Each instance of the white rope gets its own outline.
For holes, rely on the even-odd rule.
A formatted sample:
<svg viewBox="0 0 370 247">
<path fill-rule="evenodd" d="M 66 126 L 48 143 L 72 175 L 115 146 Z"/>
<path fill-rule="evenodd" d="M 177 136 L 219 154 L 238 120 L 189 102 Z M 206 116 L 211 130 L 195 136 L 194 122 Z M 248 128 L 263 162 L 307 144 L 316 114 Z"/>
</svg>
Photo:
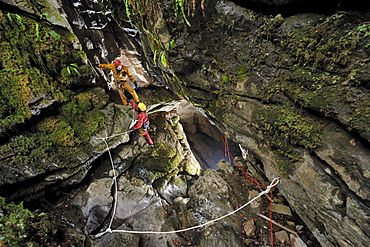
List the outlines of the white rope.
<svg viewBox="0 0 370 247">
<path fill-rule="evenodd" d="M 130 130 L 117 134 L 106 137 L 99 137 L 101 138 L 97 137 L 91 137 L 98 140 L 102 140 L 106 141 L 106 139 L 112 138 L 123 135 L 127 133 L 131 132 L 134 130 Z M 107 148 L 109 151 L 109 146 Z"/>
<path fill-rule="evenodd" d="M 104 141 L 108 150 L 109 155 L 112 167 L 113 173 L 113 182 L 115 186 L 114 204 L 113 211 L 112 215 L 114 216 L 116 214 L 117 202 L 117 198 L 118 192 L 117 194 L 118 188 L 116 176 L 116 172 L 113 163 L 114 165 L 111 153 L 109 149 L 109 146 L 105 138 L 103 138 Z M 111 217 L 110 223 L 109 224 L 108 229 L 110 229 L 113 222 L 114 217 Z"/>
<path fill-rule="evenodd" d="M 266 190 L 261 192 L 254 198 L 240 207 L 233 211 L 227 214 L 215 219 L 209 221 L 203 224 L 183 229 L 170 231 L 144 231 L 124 230 L 111 230 L 109 226 L 104 232 L 102 232 L 94 236 L 97 238 L 107 233 L 121 233 L 142 234 L 166 234 L 177 233 L 191 230 L 203 227 L 225 218 L 236 213 L 263 195 L 269 193 L 272 187 L 276 186 L 279 182 L 279 178 L 278 178 L 273 179 L 273 180 L 269 186 L 267 186 Z"/>
<path fill-rule="evenodd" d="M 192 230 L 203 227 L 218 221 L 236 213 L 263 195 L 269 193 L 272 187 L 276 186 L 279 182 L 279 178 L 274 178 L 264 191 L 260 192 L 257 196 L 235 210 L 227 214 L 220 217 L 199 225 L 183 229 L 170 231 L 145 231 L 123 230 L 112 230 L 111 228 L 116 212 L 118 199 L 118 190 L 117 179 L 113 161 L 109 147 L 108 143 L 107 143 L 106 139 L 111 138 L 115 136 L 121 135 L 131 131 L 131 130 L 123 133 L 112 136 L 105 137 L 101 138 L 93 138 L 105 140 L 104 141 L 108 151 L 112 167 L 113 173 L 113 183 L 111 183 L 115 185 L 115 190 L 113 210 L 111 219 L 107 229 L 104 231 L 92 237 L 98 238 L 108 233 L 120 233 L 143 234 L 167 234 L 183 232 Z"/>
<path fill-rule="evenodd" d="M 109 136 L 105 137 L 91 137 L 97 140 L 104 140 L 105 143 L 106 141 L 106 139 L 113 138 L 119 136 L 121 136 L 127 133 L 134 131 L 134 130 L 131 129 L 134 125 L 136 123 L 134 117 L 134 108 L 132 108 L 133 110 L 131 117 L 132 118 L 130 126 L 130 130 L 124 132 Z M 109 149 L 109 147 L 107 143 L 106 144 L 108 151 Z"/>
</svg>

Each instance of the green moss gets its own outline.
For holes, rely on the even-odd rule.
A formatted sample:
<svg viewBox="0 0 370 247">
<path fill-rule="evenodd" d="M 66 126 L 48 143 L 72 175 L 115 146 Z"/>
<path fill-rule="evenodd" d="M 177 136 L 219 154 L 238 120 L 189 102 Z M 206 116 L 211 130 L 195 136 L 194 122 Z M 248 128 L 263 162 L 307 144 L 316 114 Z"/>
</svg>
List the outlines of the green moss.
<svg viewBox="0 0 370 247">
<path fill-rule="evenodd" d="M 309 150 L 313 150 L 321 145 L 322 139 L 322 130 L 324 125 L 319 120 L 315 120 L 304 116 L 304 113 L 292 106 L 284 105 L 271 106 L 266 110 L 261 112 L 258 116 L 254 116 L 256 120 L 256 129 L 261 132 L 266 136 L 266 140 L 277 155 L 277 165 L 283 172 L 287 172 L 289 170 L 289 166 L 300 160 L 300 154 L 294 149 L 297 147 L 301 147 Z"/>
<path fill-rule="evenodd" d="M 60 115 L 43 119 L 41 123 L 34 123 L 34 127 L 28 131 L 24 132 L 20 136 L 12 138 L 5 144 L 0 147 L 0 153 L 3 158 L 0 163 L 21 167 L 26 165 L 36 171 L 47 169 L 49 164 L 55 163 L 63 167 L 75 166 L 78 161 L 75 154 L 84 150 L 89 145 L 85 143 L 91 135 L 104 126 L 104 115 L 98 110 L 103 106 L 101 102 L 105 102 L 102 95 L 97 95 L 93 92 L 82 93 L 76 96 L 70 88 L 88 82 L 92 71 L 91 67 L 84 64 L 87 55 L 81 50 L 74 49 L 78 41 L 75 35 L 63 29 L 59 29 L 46 22 L 38 22 L 34 19 L 11 13 L 0 11 L 0 33 L 1 47 L 0 52 L 3 62 L 0 66 L 0 129 L 2 133 L 16 124 L 24 123 L 31 115 L 29 104 L 33 100 L 38 104 L 52 100 L 61 102 Z"/>
<path fill-rule="evenodd" d="M 15 14 L 0 11 L 0 33 L 1 47 L 0 52 L 3 62 L 0 68 L 0 96 L 1 101 L 0 114 L 0 129 L 4 129 L 8 128 L 14 124 L 21 123 L 31 116 L 31 113 L 28 106 L 32 95 L 47 95 L 57 100 L 63 101 L 67 100 L 70 94 L 65 85 L 69 86 L 75 83 L 79 82 L 79 77 L 85 75 L 90 74 L 92 70 L 80 69 L 79 63 L 81 65 L 85 55 L 79 51 L 72 50 L 73 43 L 68 43 L 71 39 L 71 33 L 60 30 L 53 30 L 51 26 L 46 23 L 38 23 L 33 19 Z M 72 64 L 76 64 L 71 73 L 67 76 L 65 70 Z M 80 75 L 75 71 L 79 71 Z"/>
<path fill-rule="evenodd" d="M 155 149 L 155 150 L 152 154 L 152 158 L 150 161 L 150 168 L 156 171 L 163 172 L 171 172 L 176 168 L 178 167 L 180 160 L 180 158 L 175 149 L 171 146 L 164 143 Z"/>
<path fill-rule="evenodd" d="M 361 89 L 357 87 L 360 83 L 356 78 L 358 73 L 360 73 L 359 69 L 354 69 L 342 76 L 334 73 L 316 71 L 316 70 L 300 68 L 297 65 L 292 71 L 280 74 L 273 83 L 268 84 L 259 91 L 260 97 L 265 101 L 280 100 L 279 96 L 283 94 L 294 102 L 304 107 L 309 108 L 326 116 L 336 117 L 339 115 L 348 117 L 341 117 L 341 121 L 351 129 L 356 129 L 360 131 L 369 131 L 368 122 L 370 121 L 369 112 L 370 101 L 366 94 L 360 93 Z"/>
<path fill-rule="evenodd" d="M 365 36 L 368 34 L 367 29 L 368 24 L 362 24 L 352 30 L 340 31 L 342 25 L 347 25 L 346 18 L 342 18 L 334 15 L 315 26 L 310 26 L 302 28 L 295 28 L 281 44 L 287 48 L 295 58 L 297 62 L 307 68 L 311 67 L 315 69 L 327 70 L 333 72 L 338 72 L 347 66 L 351 63 L 351 55 L 355 50 L 361 48 L 358 46 L 365 46 L 366 44 L 360 44 L 361 36 Z M 338 29 L 337 26 L 341 26 Z"/>
<path fill-rule="evenodd" d="M 245 74 L 248 70 L 247 66 L 245 65 L 240 65 L 238 68 L 237 75 L 240 75 L 238 76 Z"/>
<path fill-rule="evenodd" d="M 46 118 L 29 131 L 25 132 L 20 136 L 12 138 L 9 142 L 4 145 L 0 146 L 0 154 L 3 158 L 1 163 L 12 164 L 19 167 L 26 166 L 30 167 L 35 171 L 43 171 L 48 168 L 48 164 L 55 163 L 62 167 L 73 167 L 79 162 L 76 154 L 85 150 L 88 146 L 87 142 L 94 133 L 105 126 L 104 114 L 98 110 L 104 106 L 100 103 L 105 101 L 100 97 L 107 97 L 104 95 L 99 95 L 92 91 L 78 94 L 73 100 L 62 106 L 60 115 Z M 39 165 L 44 163 L 45 166 Z"/>
</svg>

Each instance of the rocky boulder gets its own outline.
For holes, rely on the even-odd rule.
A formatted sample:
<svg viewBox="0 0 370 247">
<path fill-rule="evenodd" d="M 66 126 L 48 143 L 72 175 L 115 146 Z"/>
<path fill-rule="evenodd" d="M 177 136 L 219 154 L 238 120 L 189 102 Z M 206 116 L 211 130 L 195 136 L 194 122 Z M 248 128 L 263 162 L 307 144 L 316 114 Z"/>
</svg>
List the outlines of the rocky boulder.
<svg viewBox="0 0 370 247">
<path fill-rule="evenodd" d="M 367 52 L 368 39 L 363 30 L 369 28 L 364 18 L 370 12 L 340 12 L 332 14 L 302 14 L 285 17 L 281 15 L 266 16 L 251 10 L 245 10 L 229 1 L 212 1 L 191 10 L 191 15 L 187 16 L 189 23 L 176 16 L 171 6 L 162 1 L 163 12 L 155 14 L 163 17 L 168 23 L 157 23 L 167 36 L 157 36 L 165 45 L 168 40 L 174 39 L 174 45 L 167 49 L 168 63 L 182 84 L 168 80 L 167 84 L 172 90 L 186 96 L 192 103 L 202 108 L 212 122 L 231 139 L 247 150 L 254 164 L 251 170 L 263 172 L 254 175 L 271 179 L 277 175 L 283 178 L 278 188 L 291 204 L 294 211 L 299 214 L 324 246 L 366 245 L 368 238 L 366 223 L 370 207 L 368 200 L 368 176 L 370 155 L 369 144 L 369 102 Z M 352 205 L 357 205 L 356 214 L 348 213 Z M 359 229 L 350 233 L 345 229 Z M 338 221 L 343 227 L 338 228 Z"/>
</svg>

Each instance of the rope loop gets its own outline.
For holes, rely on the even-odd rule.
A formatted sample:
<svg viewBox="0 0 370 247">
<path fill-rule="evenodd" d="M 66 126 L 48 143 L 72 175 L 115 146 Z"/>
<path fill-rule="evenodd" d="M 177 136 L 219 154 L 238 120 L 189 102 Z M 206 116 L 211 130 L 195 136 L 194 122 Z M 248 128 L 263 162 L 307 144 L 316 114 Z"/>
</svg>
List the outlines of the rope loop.
<svg viewBox="0 0 370 247">
<path fill-rule="evenodd" d="M 104 231 L 95 235 L 96 236 L 90 236 L 94 239 L 98 238 L 108 233 L 120 233 L 143 234 L 165 234 L 178 233 L 192 230 L 205 227 L 206 226 L 234 214 L 242 209 L 263 195 L 269 193 L 271 189 L 279 183 L 280 179 L 279 177 L 273 179 L 270 185 L 266 186 L 253 179 L 257 183 L 266 187 L 266 190 L 261 192 L 257 196 L 250 200 L 246 203 L 233 211 L 215 219 L 207 221 L 207 222 L 199 225 L 193 226 L 188 228 L 170 231 L 145 231 L 123 230 L 112 230 L 111 227 L 113 223 L 114 217 L 116 213 L 118 200 L 117 195 L 118 188 L 117 181 L 117 176 L 115 172 L 113 161 L 107 140 L 109 138 L 113 137 L 113 136 L 109 136 L 104 138 L 100 138 L 92 137 L 98 139 L 102 139 L 106 145 L 109 155 L 112 167 L 113 173 L 113 180 L 112 185 L 115 185 L 114 196 L 113 209 L 112 216 L 108 228 Z M 133 130 L 128 131 L 121 134 L 124 134 Z M 226 151 L 230 156 L 229 150 Z M 244 174 L 251 178 L 247 173 Z M 237 163 L 233 160 L 235 164 Z M 114 136 L 120 135 L 118 134 Z M 271 202 L 272 204 L 272 199 Z"/>
<path fill-rule="evenodd" d="M 266 190 L 263 191 L 259 193 L 259 196 L 263 196 L 261 195 L 266 194 L 270 192 L 271 188 L 275 187 L 278 183 L 279 183 L 280 179 L 279 177 L 275 178 L 274 178 L 270 184 L 270 185 L 267 186 Z"/>
</svg>

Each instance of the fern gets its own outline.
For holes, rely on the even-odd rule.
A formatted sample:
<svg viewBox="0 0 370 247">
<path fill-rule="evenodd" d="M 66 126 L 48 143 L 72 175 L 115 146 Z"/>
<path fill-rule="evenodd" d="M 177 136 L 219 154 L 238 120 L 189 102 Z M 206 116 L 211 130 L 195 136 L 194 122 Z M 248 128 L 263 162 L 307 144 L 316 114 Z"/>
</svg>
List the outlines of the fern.
<svg viewBox="0 0 370 247">
<path fill-rule="evenodd" d="M 61 37 L 59 34 L 52 30 L 48 33 L 54 38 L 54 39 L 60 41 Z"/>
<path fill-rule="evenodd" d="M 75 63 L 74 63 L 70 64 L 70 65 L 66 67 L 68 74 L 71 75 L 72 73 L 73 70 L 77 75 L 81 76 L 81 74 L 77 69 L 78 65 Z"/>
<path fill-rule="evenodd" d="M 129 3 L 129 0 L 123 0 L 125 7 L 125 12 L 128 19 L 129 20 L 131 20 L 131 15 Z"/>
<path fill-rule="evenodd" d="M 165 68 L 167 66 L 167 62 L 165 52 L 161 52 L 160 58 L 161 60 L 161 62 Z"/>
<path fill-rule="evenodd" d="M 185 13 L 185 4 L 184 0 L 173 0 L 174 6 L 175 14 L 177 17 L 177 13 L 180 12 L 185 22 L 188 26 L 192 26 L 191 25 L 187 19 Z"/>
<path fill-rule="evenodd" d="M 39 25 L 40 24 L 36 23 L 35 30 L 35 34 L 38 40 L 41 41 L 42 41 L 40 35 L 39 29 Z"/>
</svg>

